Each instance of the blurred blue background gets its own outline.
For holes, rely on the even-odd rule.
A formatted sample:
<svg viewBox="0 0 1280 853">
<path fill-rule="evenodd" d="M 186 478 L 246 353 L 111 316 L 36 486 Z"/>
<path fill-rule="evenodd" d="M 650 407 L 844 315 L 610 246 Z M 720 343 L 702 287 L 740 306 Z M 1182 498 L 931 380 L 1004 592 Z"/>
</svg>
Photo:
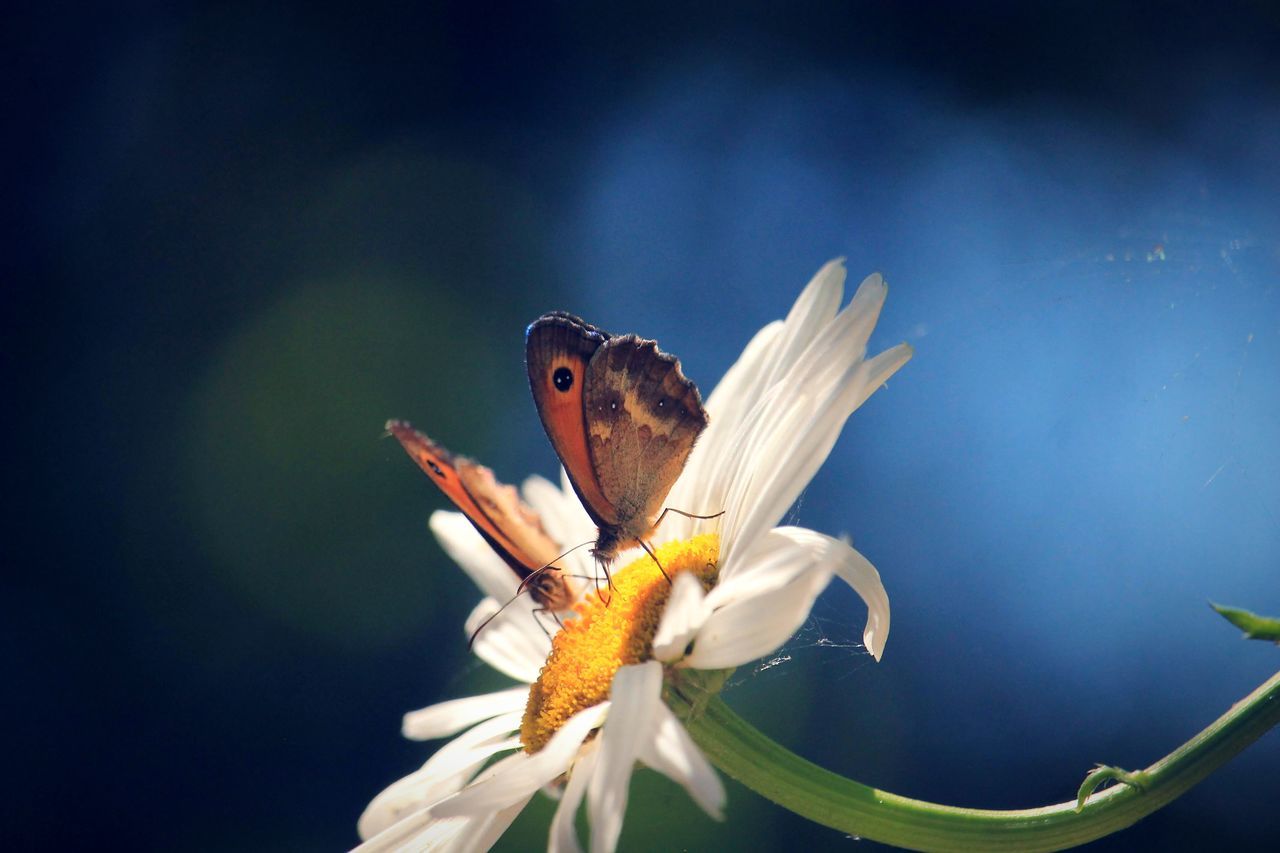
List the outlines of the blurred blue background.
<svg viewBox="0 0 1280 853">
<path fill-rule="evenodd" d="M 522 328 L 543 310 L 571 309 L 605 328 L 659 338 L 707 394 L 757 328 L 780 315 L 826 259 L 846 255 L 852 281 L 880 269 L 892 287 L 872 348 L 910 340 L 917 356 L 857 414 L 790 520 L 830 533 L 847 532 L 880 569 L 893 605 L 893 630 L 880 665 L 857 648 L 864 611 L 850 592 L 832 588 L 774 666 L 739 670 L 726 699 L 761 729 L 831 769 L 900 793 L 967 806 L 1023 807 L 1067 800 L 1093 762 L 1141 767 L 1184 741 L 1277 669 L 1277 648 L 1243 641 L 1205 602 L 1280 613 L 1280 17 L 1273 3 L 1216 6 L 863 4 L 740 5 L 732 15 L 675 7 L 364 5 L 341 12 L 261 4 L 60 6 L 6 12 L 11 160 L 3 346 L 11 442 L 5 524 L 6 846 L 206 850 L 347 848 L 366 801 L 430 753 L 397 734 L 402 712 L 505 683 L 469 658 L 460 623 L 477 595 L 430 538 L 424 519 L 445 502 L 380 429 L 386 417 L 405 417 L 511 480 L 556 470 L 524 383 Z M 1272 733 L 1180 801 L 1096 849 L 1255 849 L 1280 838 L 1280 735 Z M 667 782 L 640 774 L 623 849 L 849 849 L 853 843 L 731 785 L 728 826 L 713 825 Z M 506 850 L 542 844 L 551 805 L 540 800 L 502 842 Z"/>
</svg>

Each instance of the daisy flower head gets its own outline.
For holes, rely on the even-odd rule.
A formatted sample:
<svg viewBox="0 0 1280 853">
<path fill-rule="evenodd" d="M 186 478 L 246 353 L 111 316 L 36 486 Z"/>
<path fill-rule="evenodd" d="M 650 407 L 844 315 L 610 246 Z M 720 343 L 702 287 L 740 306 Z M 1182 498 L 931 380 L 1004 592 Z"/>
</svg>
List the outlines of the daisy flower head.
<svg viewBox="0 0 1280 853">
<path fill-rule="evenodd" d="M 608 592 L 597 593 L 588 582 L 554 638 L 540 625 L 527 595 L 504 608 L 518 586 L 509 568 L 460 513 L 437 511 L 429 524 L 446 551 L 487 594 L 465 622 L 468 636 L 487 621 L 472 645 L 478 657 L 522 684 L 496 693 L 445 702 L 405 715 L 403 733 L 414 740 L 453 737 L 418 770 L 379 793 L 359 820 L 362 849 L 484 850 L 492 845 L 540 788 L 560 795 L 548 842 L 550 851 L 580 850 L 574 819 L 586 799 L 592 851 L 614 851 L 621 831 L 631 774 L 638 761 L 678 782 L 706 812 L 719 818 L 726 796 L 719 778 L 664 699 L 664 691 L 717 690 L 728 670 L 772 653 L 807 620 L 811 605 L 834 576 L 849 584 L 867 604 L 864 646 L 879 661 L 889 630 L 888 598 L 875 567 L 844 540 L 778 523 L 825 460 L 850 414 L 912 356 L 904 343 L 867 359 L 866 344 L 888 293 L 878 273 L 866 278 L 842 310 L 845 268 L 838 259 L 820 269 L 785 317 L 760 329 L 705 403 L 710 420 L 665 504 L 697 513 L 722 513 L 711 519 L 668 514 L 652 541 L 659 566 L 639 548 L 619 554 Z M 525 482 L 522 495 L 554 541 L 567 546 L 594 539 L 596 530 L 565 476 L 558 487 L 536 476 Z M 566 573 L 592 577 L 591 557 L 577 550 L 557 563 Z"/>
</svg>

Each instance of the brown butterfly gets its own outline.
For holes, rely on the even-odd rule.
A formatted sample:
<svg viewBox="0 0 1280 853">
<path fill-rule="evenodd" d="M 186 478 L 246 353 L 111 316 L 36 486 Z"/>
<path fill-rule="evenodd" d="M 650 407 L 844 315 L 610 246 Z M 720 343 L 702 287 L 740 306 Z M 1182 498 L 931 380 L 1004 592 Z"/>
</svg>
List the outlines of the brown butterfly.
<svg viewBox="0 0 1280 853">
<path fill-rule="evenodd" d="M 386 430 L 396 437 L 410 456 L 466 516 L 479 533 L 520 578 L 520 587 L 528 589 L 533 599 L 543 608 L 553 612 L 570 610 L 576 597 L 559 567 L 552 564 L 562 555 L 560 550 L 544 529 L 539 516 L 520 499 L 515 488 L 498 482 L 490 469 L 464 457 L 455 456 L 404 421 L 391 420 L 386 425 Z"/>
<path fill-rule="evenodd" d="M 677 358 L 658 349 L 656 342 L 631 335 L 613 336 L 566 312 L 552 312 L 530 324 L 526 338 L 526 362 L 534 400 L 544 426 L 574 488 L 599 531 L 593 554 L 605 566 L 623 548 L 638 544 L 653 555 L 646 541 L 661 519 L 662 504 L 709 419 L 695 384 L 683 375 Z"/>
</svg>

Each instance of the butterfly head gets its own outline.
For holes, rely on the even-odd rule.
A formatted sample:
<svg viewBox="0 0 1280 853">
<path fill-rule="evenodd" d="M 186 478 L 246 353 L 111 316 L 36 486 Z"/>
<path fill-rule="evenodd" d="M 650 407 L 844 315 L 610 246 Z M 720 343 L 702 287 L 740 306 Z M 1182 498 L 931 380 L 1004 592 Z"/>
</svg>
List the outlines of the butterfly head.
<svg viewBox="0 0 1280 853">
<path fill-rule="evenodd" d="M 529 576 L 524 585 L 534 600 L 542 607 L 554 612 L 562 612 L 570 610 L 575 600 L 575 596 L 561 571 L 555 567 L 547 567 Z"/>
</svg>

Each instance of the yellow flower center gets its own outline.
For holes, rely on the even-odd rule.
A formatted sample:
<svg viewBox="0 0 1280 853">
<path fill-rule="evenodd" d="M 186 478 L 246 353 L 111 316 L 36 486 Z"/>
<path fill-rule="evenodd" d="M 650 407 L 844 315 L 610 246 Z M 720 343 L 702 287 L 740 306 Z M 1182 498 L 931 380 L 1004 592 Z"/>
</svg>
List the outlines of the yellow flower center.
<svg viewBox="0 0 1280 853">
<path fill-rule="evenodd" d="M 651 660 L 653 639 L 672 588 L 654 562 L 647 555 L 612 573 L 612 590 L 593 591 L 574 607 L 577 616 L 566 621 L 563 629 L 552 640 L 552 650 L 536 682 L 532 685 L 519 736 L 527 753 L 537 752 L 574 713 L 607 700 L 613 676 L 619 667 Z M 708 591 L 716 578 L 719 538 L 711 532 L 687 541 L 668 542 L 655 553 L 670 579 L 683 572 L 693 573 Z"/>
</svg>

